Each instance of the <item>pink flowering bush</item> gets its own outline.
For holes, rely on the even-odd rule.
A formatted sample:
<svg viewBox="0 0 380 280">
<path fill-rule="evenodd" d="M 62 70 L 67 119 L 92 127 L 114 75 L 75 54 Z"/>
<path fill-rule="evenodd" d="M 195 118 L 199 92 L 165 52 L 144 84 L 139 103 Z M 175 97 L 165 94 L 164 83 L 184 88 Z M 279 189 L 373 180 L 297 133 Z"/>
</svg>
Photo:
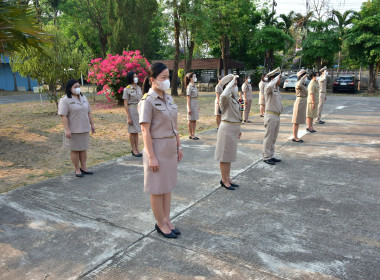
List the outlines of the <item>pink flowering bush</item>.
<svg viewBox="0 0 380 280">
<path fill-rule="evenodd" d="M 117 55 L 108 54 L 105 59 L 99 58 L 91 60 L 90 68 L 88 76 L 88 82 L 96 83 L 97 85 L 102 86 L 102 90 L 97 93 L 99 95 L 104 93 L 109 102 L 112 98 L 118 101 L 119 105 L 124 101 L 122 100 L 123 90 L 127 85 L 126 76 L 129 71 L 134 71 L 137 75 L 140 84 L 142 83 L 147 74 L 148 69 L 150 65 L 146 58 L 141 55 L 139 50 L 134 51 L 124 51 L 122 55 L 116 54 Z"/>
</svg>

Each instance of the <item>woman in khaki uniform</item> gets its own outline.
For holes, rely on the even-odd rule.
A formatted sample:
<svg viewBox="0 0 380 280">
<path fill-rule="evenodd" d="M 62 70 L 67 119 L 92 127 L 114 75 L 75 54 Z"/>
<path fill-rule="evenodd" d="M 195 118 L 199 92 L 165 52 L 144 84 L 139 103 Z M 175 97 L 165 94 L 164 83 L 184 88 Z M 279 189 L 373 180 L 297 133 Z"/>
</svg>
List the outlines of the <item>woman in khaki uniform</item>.
<svg viewBox="0 0 380 280">
<path fill-rule="evenodd" d="M 249 115 L 251 107 L 252 100 L 253 98 L 252 91 L 251 80 L 249 76 L 247 76 L 246 78 L 245 76 L 245 81 L 242 86 L 243 97 L 244 101 L 244 122 L 251 123 L 251 121 L 249 121 Z"/>
<path fill-rule="evenodd" d="M 128 121 L 127 126 L 128 124 L 128 131 L 130 135 L 130 142 L 132 149 L 131 154 L 136 157 L 140 157 L 143 155 L 139 152 L 138 141 L 138 135 L 141 131 L 139 120 L 139 115 L 137 109 L 137 105 L 142 97 L 142 93 L 141 88 L 137 85 L 138 81 L 138 78 L 136 73 L 132 71 L 128 72 L 126 77 L 128 85 L 123 91 L 124 105 Z"/>
<path fill-rule="evenodd" d="M 295 142 L 302 143 L 303 141 L 304 140 L 298 138 L 298 136 L 299 124 L 303 124 L 306 123 L 307 93 L 307 89 L 304 83 L 307 76 L 306 75 L 306 71 L 302 69 L 297 74 L 298 80 L 295 87 L 296 91 L 296 100 L 294 104 L 293 111 L 292 124 L 293 122 L 293 136 L 292 141 Z"/>
<path fill-rule="evenodd" d="M 314 71 L 311 75 L 311 81 L 308 86 L 308 95 L 307 102 L 308 104 L 306 117 L 307 115 L 307 126 L 306 130 L 309 132 L 314 133 L 316 132 L 313 127 L 313 119 L 318 117 L 317 116 L 318 112 L 319 94 L 319 89 L 317 79 L 317 75 L 319 75 L 315 72 Z"/>
<path fill-rule="evenodd" d="M 180 233 L 173 225 L 170 220 L 170 213 L 171 193 L 177 184 L 177 171 L 178 163 L 183 157 L 177 123 L 178 107 L 175 103 L 173 98 L 164 92 L 170 88 L 169 71 L 166 65 L 157 61 L 151 65 L 148 72 L 148 76 L 144 79 L 143 90 L 144 95 L 138 105 L 139 119 L 141 126 L 144 143 L 143 159 L 144 171 L 144 192 L 149 193 L 152 210 L 156 220 L 155 230 L 167 238 L 176 238 Z"/>
<path fill-rule="evenodd" d="M 214 114 L 216 117 L 217 128 L 219 128 L 221 120 L 221 114 L 219 102 L 220 102 L 220 96 L 223 91 L 223 87 L 220 83 L 220 80 L 223 78 L 221 77 L 218 78 L 218 83 L 215 88 L 215 92 L 216 96 L 215 101 L 215 105 Z"/>
<path fill-rule="evenodd" d="M 190 133 L 189 139 L 195 140 L 199 140 L 199 138 L 195 136 L 196 122 L 199 118 L 199 114 L 198 95 L 198 90 L 195 84 L 197 80 L 195 73 L 191 72 L 191 73 L 186 74 L 185 81 L 187 100 L 187 112 L 188 125 L 189 135 Z"/>
<path fill-rule="evenodd" d="M 258 103 L 260 107 L 260 117 L 264 117 L 265 111 L 265 102 L 264 91 L 265 87 L 267 84 L 268 78 L 263 75 L 262 74 L 261 80 L 259 84 L 259 96 Z"/>
<path fill-rule="evenodd" d="M 236 161 L 237 151 L 237 143 L 241 136 L 240 124 L 242 120 L 240 112 L 240 105 L 238 98 L 237 76 L 230 74 L 221 79 L 221 85 L 228 84 L 220 96 L 220 108 L 222 113 L 220 126 L 218 131 L 216 147 L 214 159 L 220 162 L 220 167 L 222 178 L 220 182 L 221 186 L 229 190 L 234 190 L 238 185 L 233 183 L 230 176 L 231 162 Z"/>
<path fill-rule="evenodd" d="M 60 99 L 58 107 L 58 115 L 61 116 L 64 128 L 63 147 L 69 149 L 71 152 L 71 159 L 75 168 L 75 173 L 76 177 L 83 177 L 83 174 L 94 174 L 88 170 L 86 164 L 88 145 L 89 147 L 89 131 L 96 132 L 91 113 L 91 109 L 86 97 L 82 95 L 79 82 L 76 80 L 69 80 L 66 85 L 66 96 Z"/>
</svg>

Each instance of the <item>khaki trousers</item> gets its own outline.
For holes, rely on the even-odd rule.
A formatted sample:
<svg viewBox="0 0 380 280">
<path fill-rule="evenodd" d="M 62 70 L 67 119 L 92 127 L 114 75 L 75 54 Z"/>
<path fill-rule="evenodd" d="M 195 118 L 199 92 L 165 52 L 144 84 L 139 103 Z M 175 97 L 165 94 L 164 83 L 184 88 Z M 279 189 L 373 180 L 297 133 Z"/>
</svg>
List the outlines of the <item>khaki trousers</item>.
<svg viewBox="0 0 380 280">
<path fill-rule="evenodd" d="M 266 160 L 273 158 L 275 149 L 274 150 L 274 146 L 278 136 L 280 125 L 280 116 L 275 115 L 267 113 L 265 113 L 264 118 L 265 135 L 263 143 L 263 159 Z"/>
<path fill-rule="evenodd" d="M 248 121 L 250 111 L 251 107 L 252 100 L 245 100 L 244 116 L 244 121 Z"/>
<path fill-rule="evenodd" d="M 317 117 L 315 121 L 315 122 L 319 122 L 321 119 L 321 115 L 323 110 L 323 106 L 325 101 L 326 93 L 320 93 L 319 98 L 318 110 Z"/>
</svg>

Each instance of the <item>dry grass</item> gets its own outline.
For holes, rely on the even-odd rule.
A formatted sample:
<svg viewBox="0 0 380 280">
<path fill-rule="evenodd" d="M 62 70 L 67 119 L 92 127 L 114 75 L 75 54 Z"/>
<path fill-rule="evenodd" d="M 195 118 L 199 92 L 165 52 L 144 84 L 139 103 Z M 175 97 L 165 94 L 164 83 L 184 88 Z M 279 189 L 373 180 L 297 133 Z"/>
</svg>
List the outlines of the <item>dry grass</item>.
<svg viewBox="0 0 380 280">
<path fill-rule="evenodd" d="M 63 129 L 61 121 L 54 104 L 45 101 L 42 107 L 38 101 L 30 103 L 20 103 L 0 105 L 0 117 L 1 121 L 0 134 L 0 192 L 5 192 L 29 184 L 35 183 L 73 171 L 72 165 L 68 151 L 62 149 Z M 130 153 L 129 139 L 126 127 L 126 117 L 124 108 L 108 102 L 102 97 L 97 97 L 95 102 L 89 97 L 93 112 L 96 129 L 96 133 L 91 135 L 90 146 L 88 153 L 88 165 L 92 166 Z M 214 114 L 214 98 L 213 93 L 203 93 L 199 99 L 201 111 L 197 127 L 198 132 L 216 127 Z M 181 136 L 187 136 L 186 101 L 185 97 L 176 97 L 175 100 L 179 107 L 178 123 Z M 254 98 L 251 115 L 258 115 L 257 99 Z M 140 136 L 140 142 L 142 148 L 142 140 Z M 284 105 L 289 105 L 284 100 Z"/>
</svg>

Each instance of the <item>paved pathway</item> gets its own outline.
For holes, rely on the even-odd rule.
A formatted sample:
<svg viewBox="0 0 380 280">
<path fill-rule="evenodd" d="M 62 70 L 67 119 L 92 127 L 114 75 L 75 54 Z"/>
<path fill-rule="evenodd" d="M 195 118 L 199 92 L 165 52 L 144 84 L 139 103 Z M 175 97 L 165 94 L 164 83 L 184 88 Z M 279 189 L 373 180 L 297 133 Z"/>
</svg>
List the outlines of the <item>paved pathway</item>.
<svg viewBox="0 0 380 280">
<path fill-rule="evenodd" d="M 232 164 L 233 175 L 240 188 L 234 191 L 228 191 L 219 187 L 220 176 L 217 163 L 213 159 L 216 130 L 204 131 L 199 141 L 183 140 L 185 158 L 179 166 L 178 186 L 173 193 L 172 213 L 174 222 L 182 232 L 180 238 L 173 240 L 164 239 L 154 231 L 154 221 L 149 204 L 149 197 L 142 192 L 143 172 L 141 160 L 128 156 L 94 167 L 95 175 L 79 179 L 69 174 L 0 195 L 0 279 L 367 279 L 380 279 L 380 223 L 379 219 L 380 207 L 380 98 L 367 98 L 331 97 L 325 107 L 326 125 L 316 126 L 317 133 L 304 135 L 304 144 L 289 142 L 288 138 L 292 132 L 290 108 L 281 116 L 281 127 L 277 146 L 277 155 L 283 162 L 270 167 L 260 160 L 264 131 L 261 118 L 254 118 L 253 123 L 242 125 L 243 135 L 239 146 L 238 161 Z"/>
</svg>

